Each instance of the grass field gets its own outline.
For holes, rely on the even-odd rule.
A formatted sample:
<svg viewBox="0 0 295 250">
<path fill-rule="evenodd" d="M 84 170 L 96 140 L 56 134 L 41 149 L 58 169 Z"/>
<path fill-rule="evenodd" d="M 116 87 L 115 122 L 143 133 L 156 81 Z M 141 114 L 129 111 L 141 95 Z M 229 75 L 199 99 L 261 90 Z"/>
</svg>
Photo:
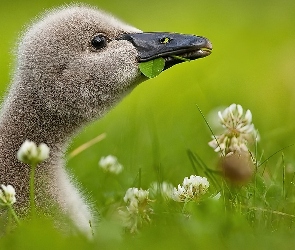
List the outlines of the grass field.
<svg viewBox="0 0 295 250">
<path fill-rule="evenodd" d="M 101 134 L 106 133 L 105 139 L 72 158 L 68 157 L 67 167 L 90 197 L 100 214 L 100 224 L 92 242 L 81 235 L 67 236 L 54 229 L 51 222 L 44 218 L 34 221 L 25 221 L 14 231 L 0 239 L 0 249 L 163 249 L 293 249 L 295 244 L 295 189 L 294 184 L 295 162 L 295 121 L 295 79 L 295 2 L 290 0 L 282 1 L 221 1 L 213 0 L 208 2 L 188 0 L 180 1 L 173 0 L 169 1 L 115 1 L 83 1 L 108 11 L 144 31 L 168 31 L 201 35 L 210 39 L 213 45 L 213 53 L 207 58 L 178 65 L 143 83 L 102 119 L 91 124 L 74 138 L 69 147 L 68 154 L 81 145 Z M 151 204 L 154 212 L 150 217 L 152 222 L 143 225 L 137 234 L 131 234 L 124 231 L 115 214 L 118 206 L 124 206 L 123 198 L 127 189 L 131 187 L 148 188 L 153 181 L 167 181 L 176 186 L 186 177 L 195 174 L 208 177 L 204 167 L 216 170 L 219 156 L 207 145 L 211 138 L 211 133 L 197 107 L 199 107 L 210 123 L 209 114 L 236 102 L 252 112 L 254 124 L 260 135 L 259 144 L 250 148 L 257 151 L 257 158 L 262 165 L 258 167 L 250 183 L 241 187 L 230 187 L 216 174 L 217 186 L 211 183 L 207 196 L 221 193 L 221 198 L 217 201 L 206 199 L 198 204 L 190 202 L 183 210 L 183 204 L 159 199 Z M 0 2 L 0 94 L 4 97 L 13 71 L 14 59 L 13 50 L 24 26 L 46 9 L 58 6 L 71 1 L 4 1 Z M 120 175 L 107 175 L 97 166 L 100 157 L 114 154 L 125 168 Z M 188 152 L 199 157 L 197 162 L 190 158 Z"/>
</svg>

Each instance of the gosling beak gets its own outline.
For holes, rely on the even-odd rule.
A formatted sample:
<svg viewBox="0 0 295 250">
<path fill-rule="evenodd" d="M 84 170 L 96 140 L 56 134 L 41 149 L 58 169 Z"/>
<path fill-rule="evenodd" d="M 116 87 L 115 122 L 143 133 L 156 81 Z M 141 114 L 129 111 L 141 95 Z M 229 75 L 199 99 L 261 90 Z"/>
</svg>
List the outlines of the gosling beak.
<svg viewBox="0 0 295 250">
<path fill-rule="evenodd" d="M 165 59 L 165 69 L 170 67 L 187 59 L 189 60 L 193 60 L 205 57 L 211 54 L 212 48 L 212 44 L 207 38 L 200 36 L 191 35 L 175 33 L 159 32 L 151 32 L 147 33 L 140 33 L 124 34 L 120 36 L 117 40 L 125 40 L 129 41 L 137 48 L 138 52 L 138 61 L 143 62 L 155 59 L 161 57 Z"/>
</svg>

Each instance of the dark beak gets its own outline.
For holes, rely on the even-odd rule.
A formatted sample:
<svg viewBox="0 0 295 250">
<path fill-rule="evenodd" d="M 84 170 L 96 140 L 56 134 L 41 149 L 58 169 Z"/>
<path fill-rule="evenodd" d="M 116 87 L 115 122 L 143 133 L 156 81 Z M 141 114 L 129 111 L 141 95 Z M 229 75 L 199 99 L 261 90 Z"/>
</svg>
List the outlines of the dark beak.
<svg viewBox="0 0 295 250">
<path fill-rule="evenodd" d="M 165 69 L 170 67 L 187 59 L 193 60 L 205 57 L 211 54 L 212 49 L 212 45 L 210 41 L 206 38 L 201 36 L 189 35 L 176 33 L 156 32 L 152 32 L 148 33 L 142 33 L 124 34 L 120 36 L 117 40 L 125 40 L 129 41 L 137 48 L 139 57 L 138 60 L 139 62 L 143 62 L 151 60 L 157 58 L 161 57 L 165 59 Z"/>
</svg>

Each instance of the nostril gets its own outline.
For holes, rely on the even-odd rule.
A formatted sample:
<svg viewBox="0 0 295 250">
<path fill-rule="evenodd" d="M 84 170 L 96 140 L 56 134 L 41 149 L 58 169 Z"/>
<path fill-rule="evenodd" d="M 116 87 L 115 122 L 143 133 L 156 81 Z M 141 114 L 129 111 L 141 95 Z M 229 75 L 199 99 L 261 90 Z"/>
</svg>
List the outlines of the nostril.
<svg viewBox="0 0 295 250">
<path fill-rule="evenodd" d="M 164 37 L 160 39 L 160 43 L 163 44 L 168 44 L 171 40 L 172 39 L 168 37 Z"/>
</svg>

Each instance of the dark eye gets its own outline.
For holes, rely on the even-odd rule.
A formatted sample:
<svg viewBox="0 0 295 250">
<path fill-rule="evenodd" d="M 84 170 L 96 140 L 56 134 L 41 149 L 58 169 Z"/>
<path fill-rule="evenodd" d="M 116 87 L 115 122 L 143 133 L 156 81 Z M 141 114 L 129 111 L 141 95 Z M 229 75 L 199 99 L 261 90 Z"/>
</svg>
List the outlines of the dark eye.
<svg viewBox="0 0 295 250">
<path fill-rule="evenodd" d="M 106 46 L 107 41 L 106 37 L 102 35 L 97 35 L 99 36 L 96 36 L 92 39 L 91 44 L 96 50 L 97 48 L 97 50 L 102 48 Z"/>
</svg>

